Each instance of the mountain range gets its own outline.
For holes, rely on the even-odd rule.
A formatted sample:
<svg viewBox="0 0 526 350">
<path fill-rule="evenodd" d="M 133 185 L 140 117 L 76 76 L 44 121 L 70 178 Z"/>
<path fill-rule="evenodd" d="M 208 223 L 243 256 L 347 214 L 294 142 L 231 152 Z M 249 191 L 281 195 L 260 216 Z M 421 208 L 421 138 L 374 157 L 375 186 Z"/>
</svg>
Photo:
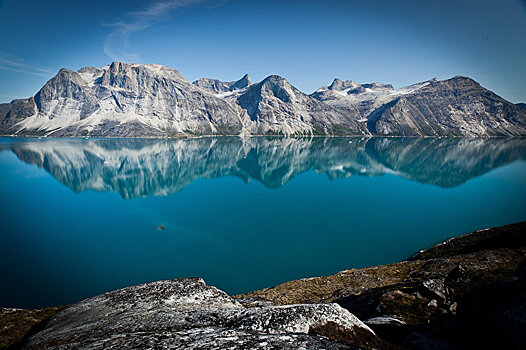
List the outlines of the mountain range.
<svg viewBox="0 0 526 350">
<path fill-rule="evenodd" d="M 335 79 L 329 86 L 322 87 L 310 95 L 301 92 L 281 76 L 272 75 L 254 84 L 248 74 L 237 81 L 225 82 L 214 79 L 203 78 L 191 83 L 173 68 L 154 64 L 145 65 L 114 62 L 102 68 L 86 67 L 76 71 L 62 69 L 40 89 L 35 96 L 0 104 L 0 135 L 29 136 L 159 137 L 183 137 L 205 135 L 249 135 L 404 136 L 458 136 L 477 137 L 500 136 L 526 136 L 526 110 L 523 105 L 509 102 L 467 77 L 459 76 L 441 81 L 434 79 L 397 89 L 388 84 L 376 83 L 359 84 L 352 81 Z"/>
</svg>

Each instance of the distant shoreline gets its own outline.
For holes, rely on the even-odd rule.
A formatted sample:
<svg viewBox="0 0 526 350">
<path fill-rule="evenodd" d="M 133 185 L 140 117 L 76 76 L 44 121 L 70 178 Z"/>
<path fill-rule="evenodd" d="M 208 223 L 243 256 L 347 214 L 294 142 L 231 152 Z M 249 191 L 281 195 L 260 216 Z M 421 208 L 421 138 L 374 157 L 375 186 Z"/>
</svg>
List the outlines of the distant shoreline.
<svg viewBox="0 0 526 350">
<path fill-rule="evenodd" d="M 441 138 L 450 139 L 526 139 L 526 135 L 510 136 L 505 136 L 501 135 L 497 136 L 422 136 L 400 136 L 388 135 L 384 136 L 380 135 L 278 135 L 220 135 L 216 134 L 208 135 L 161 136 L 49 136 L 27 135 L 12 135 L 14 134 L 4 135 L 0 134 L 0 137 L 18 139 L 22 138 L 37 139 L 156 139 L 160 140 L 167 139 L 179 140 L 204 138 L 225 137 L 248 138 L 261 138 L 265 137 L 282 138 L 338 138 L 350 138 L 361 139 L 366 138 L 370 139 L 375 138 L 397 138 L 420 139 L 428 138 L 429 139 L 437 139 Z"/>
</svg>

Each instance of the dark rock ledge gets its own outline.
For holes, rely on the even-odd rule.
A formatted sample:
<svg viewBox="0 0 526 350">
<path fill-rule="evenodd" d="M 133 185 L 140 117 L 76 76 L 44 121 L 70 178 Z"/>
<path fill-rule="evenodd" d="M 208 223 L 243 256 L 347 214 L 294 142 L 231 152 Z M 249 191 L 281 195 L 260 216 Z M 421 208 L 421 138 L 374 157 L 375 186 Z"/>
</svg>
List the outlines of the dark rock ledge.
<svg viewBox="0 0 526 350">
<path fill-rule="evenodd" d="M 389 265 L 343 271 L 334 275 L 291 281 L 277 286 L 245 294 L 242 298 L 262 298 L 282 305 L 298 303 L 335 303 L 348 310 L 369 325 L 381 339 L 408 349 L 526 349 L 526 221 L 501 227 L 482 230 L 448 240 L 429 249 L 421 251 L 406 261 Z"/>
<path fill-rule="evenodd" d="M 40 349 L 107 348 L 238 349 L 451 349 L 486 348 L 526 349 L 526 222 L 516 224 L 479 231 L 452 239 L 417 254 L 408 260 L 395 264 L 343 271 L 331 276 L 296 280 L 273 287 L 233 297 L 197 278 L 154 282 L 122 289 L 91 298 L 67 307 L 36 310 L 0 309 L 0 347 Z"/>
</svg>

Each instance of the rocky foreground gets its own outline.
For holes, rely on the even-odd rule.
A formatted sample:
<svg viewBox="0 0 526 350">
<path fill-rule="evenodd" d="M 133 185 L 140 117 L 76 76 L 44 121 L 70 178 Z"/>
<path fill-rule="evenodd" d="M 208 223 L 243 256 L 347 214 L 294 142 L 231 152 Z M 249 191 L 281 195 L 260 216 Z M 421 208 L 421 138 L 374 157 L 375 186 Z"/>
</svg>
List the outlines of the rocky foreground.
<svg viewBox="0 0 526 350">
<path fill-rule="evenodd" d="M 526 222 L 483 230 L 449 240 L 434 247 L 420 252 L 406 261 L 389 265 L 343 271 L 331 276 L 296 280 L 273 287 L 233 297 L 197 278 L 154 282 L 122 289 L 91 298 L 65 308 L 34 310 L 0 309 L 0 346 L 15 348 L 167 348 L 190 349 L 400 349 L 452 349 L 485 348 L 520 349 L 526 347 Z"/>
</svg>

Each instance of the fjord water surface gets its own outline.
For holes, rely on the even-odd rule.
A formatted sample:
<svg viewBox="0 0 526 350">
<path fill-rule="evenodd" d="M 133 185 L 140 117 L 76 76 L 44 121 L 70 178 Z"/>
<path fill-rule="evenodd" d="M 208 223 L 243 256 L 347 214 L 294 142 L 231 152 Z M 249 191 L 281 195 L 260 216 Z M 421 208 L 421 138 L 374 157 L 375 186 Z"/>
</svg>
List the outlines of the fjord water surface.
<svg viewBox="0 0 526 350">
<path fill-rule="evenodd" d="M 38 307 L 66 304 L 113 289 L 154 280 L 198 276 L 231 294 L 246 292 L 298 278 L 330 274 L 344 269 L 396 262 L 426 247 L 452 236 L 483 228 L 526 220 L 526 139 L 398 138 L 250 138 L 225 137 L 180 140 L 122 139 L 0 139 L 0 184 L 1 215 L 0 256 L 1 272 L 0 307 Z"/>
</svg>

